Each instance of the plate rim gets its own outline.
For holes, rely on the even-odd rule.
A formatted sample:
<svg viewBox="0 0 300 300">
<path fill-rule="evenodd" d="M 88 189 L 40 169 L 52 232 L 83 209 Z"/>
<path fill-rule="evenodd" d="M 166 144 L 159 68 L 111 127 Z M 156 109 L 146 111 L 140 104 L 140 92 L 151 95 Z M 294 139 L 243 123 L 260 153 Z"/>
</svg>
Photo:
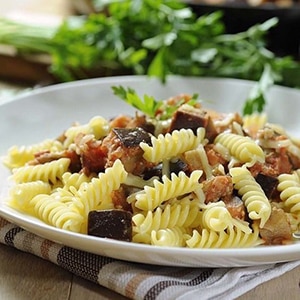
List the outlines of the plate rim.
<svg viewBox="0 0 300 300">
<path fill-rule="evenodd" d="M 107 239 L 95 237 L 67 231 L 53 227 L 42 222 L 37 219 L 42 230 L 47 230 L 54 234 L 58 234 L 59 239 L 54 242 L 70 246 L 62 242 L 66 236 L 77 239 L 89 240 L 96 244 L 103 244 L 107 247 L 114 246 L 127 247 L 140 251 L 150 250 L 156 254 L 164 254 L 172 252 L 178 254 L 190 255 L 211 256 L 222 254 L 225 258 L 234 256 L 238 259 L 245 255 L 257 258 L 262 255 L 265 255 L 271 252 L 278 258 L 272 262 L 279 262 L 292 261 L 287 259 L 287 255 L 299 253 L 296 259 L 300 259 L 300 243 L 295 243 L 291 245 L 267 246 L 249 248 L 207 249 L 194 249 L 179 247 L 153 246 Z M 149 80 L 149 76 L 143 76 L 131 75 L 129 76 L 121 76 L 102 78 L 87 79 L 74 82 L 62 83 L 37 89 L 25 94 L 17 95 L 7 102 L 0 104 L 0 114 L 3 106 L 15 101 L 20 101 L 25 98 L 38 94 L 48 93 L 49 91 L 54 92 L 63 89 L 69 89 L 78 84 L 82 86 L 97 84 L 99 82 L 108 84 L 116 81 L 125 82 L 129 82 L 137 79 L 142 81 Z M 32 222 L 19 216 L 14 216 L 8 211 L 12 209 L 5 206 L 4 199 L 0 199 L 0 216 L 18 226 L 25 229 L 30 228 L 30 232 L 47 239 L 47 236 L 41 235 L 40 230 L 34 230 Z M 182 80 L 196 79 L 223 82 L 242 83 L 251 86 L 256 82 L 241 79 L 204 77 L 205 78 L 193 77 L 171 76 L 171 79 Z M 193 267 L 218 267 L 218 264 L 214 265 L 207 264 L 195 265 L 186 263 L 186 266 Z M 279 88 L 284 90 L 293 91 L 300 94 L 300 90 L 296 90 L 292 88 L 279 86 L 273 86 L 274 89 Z M 244 264 L 238 263 L 235 265 L 232 263 L 228 266 L 241 266 Z M 282 255 L 282 251 L 285 254 L 283 260 L 277 260 Z M 254 266 L 253 262 L 249 264 L 245 262 L 244 266 Z M 93 254 L 102 255 L 98 250 Z M 160 265 L 170 265 L 165 262 Z M 257 263 L 254 265 L 264 264 L 266 263 Z M 155 264 L 153 261 L 149 264 Z M 79 250 L 86 251 L 80 248 Z M 156 78 L 155 81 L 159 82 Z"/>
</svg>

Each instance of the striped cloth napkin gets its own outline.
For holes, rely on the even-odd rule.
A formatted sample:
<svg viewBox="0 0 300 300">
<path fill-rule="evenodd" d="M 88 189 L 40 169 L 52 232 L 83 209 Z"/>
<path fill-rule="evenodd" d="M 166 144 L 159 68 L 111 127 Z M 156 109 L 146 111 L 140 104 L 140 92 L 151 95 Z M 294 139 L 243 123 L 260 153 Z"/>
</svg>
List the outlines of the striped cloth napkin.
<svg viewBox="0 0 300 300">
<path fill-rule="evenodd" d="M 300 261 L 241 268 L 195 268 L 171 267 L 148 265 L 122 261 L 77 250 L 40 237 L 17 226 L 0 217 L 0 242 L 4 244 L 35 255 L 44 259 L 52 262 L 74 274 L 81 277 L 103 286 L 131 299 L 160 299 L 164 300 L 183 299 L 199 299 L 200 294 L 202 300 L 209 299 L 232 299 L 241 295 L 252 289 L 263 282 L 279 276 L 292 269 L 300 265 Z"/>
</svg>

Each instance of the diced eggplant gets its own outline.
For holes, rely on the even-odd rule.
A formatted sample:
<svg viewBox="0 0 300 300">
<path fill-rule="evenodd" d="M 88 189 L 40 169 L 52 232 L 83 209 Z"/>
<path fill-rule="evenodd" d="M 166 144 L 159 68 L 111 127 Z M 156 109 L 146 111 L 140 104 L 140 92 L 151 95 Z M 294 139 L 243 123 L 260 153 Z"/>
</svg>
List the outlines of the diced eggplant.
<svg viewBox="0 0 300 300">
<path fill-rule="evenodd" d="M 151 138 L 148 132 L 147 133 L 144 129 L 137 127 L 135 128 L 114 128 L 113 131 L 115 134 L 119 139 L 124 146 L 128 148 L 140 146 L 138 145 L 142 142 L 148 143 L 150 146 L 151 142 Z"/>
<path fill-rule="evenodd" d="M 162 176 L 162 164 L 158 164 L 153 167 L 146 169 L 143 175 L 143 179 L 146 180 L 147 180 L 155 176 L 161 178 Z"/>
<path fill-rule="evenodd" d="M 276 177 L 271 176 L 260 173 L 255 178 L 258 183 L 259 183 L 266 195 L 268 199 L 272 199 L 272 197 L 277 190 L 278 180 Z"/>
<path fill-rule="evenodd" d="M 177 174 L 182 171 L 184 172 L 188 172 L 189 171 L 188 169 L 188 165 L 182 160 L 179 159 L 175 161 L 171 161 L 170 164 L 170 173 L 174 173 Z"/>
<path fill-rule="evenodd" d="M 111 167 L 117 159 L 120 159 L 126 171 L 135 175 L 139 176 L 143 174 L 145 170 L 152 167 L 153 163 L 147 161 L 143 158 L 144 150 L 138 145 L 142 142 L 149 144 L 151 144 L 151 135 L 144 130 L 138 127 L 134 128 L 115 128 L 103 139 L 102 143 L 102 147 L 106 153 L 106 168 Z"/>
<path fill-rule="evenodd" d="M 105 238 L 109 238 L 123 241 L 132 242 L 132 213 L 128 211 L 116 209 L 112 209 L 110 210 L 98 210 L 90 211 L 88 217 L 88 235 L 90 235 Z"/>
<path fill-rule="evenodd" d="M 177 174 L 182 171 L 186 173 L 188 173 L 191 171 L 188 166 L 185 162 L 179 159 L 175 161 L 170 161 L 169 168 L 170 168 L 168 172 Z M 147 180 L 155 176 L 161 178 L 162 176 L 162 164 L 158 164 L 153 167 L 146 170 L 145 171 L 143 175 L 143 179 L 146 180 Z"/>
<path fill-rule="evenodd" d="M 196 135 L 196 130 L 200 127 L 204 127 L 206 130 L 206 138 L 211 141 L 217 136 L 217 132 L 215 128 L 211 119 L 203 109 L 196 108 L 186 104 L 187 105 L 183 105 L 174 113 L 170 127 L 170 132 L 184 128 L 186 129 L 191 128 Z"/>
</svg>

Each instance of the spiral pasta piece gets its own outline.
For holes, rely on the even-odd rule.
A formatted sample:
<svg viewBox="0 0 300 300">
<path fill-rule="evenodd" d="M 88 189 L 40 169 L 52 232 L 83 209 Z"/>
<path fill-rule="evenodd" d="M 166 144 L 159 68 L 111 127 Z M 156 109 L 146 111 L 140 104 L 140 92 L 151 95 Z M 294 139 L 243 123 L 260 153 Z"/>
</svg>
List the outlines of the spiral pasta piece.
<svg viewBox="0 0 300 300">
<path fill-rule="evenodd" d="M 209 204 L 204 210 L 202 217 L 202 227 L 213 231 L 220 232 L 226 230 L 227 228 L 236 226 L 237 227 L 242 231 L 246 233 L 250 233 L 252 231 L 247 222 L 240 221 L 236 219 L 233 218 L 228 210 L 225 206 L 224 202 L 220 201 L 218 202 Z"/>
<path fill-rule="evenodd" d="M 252 232 L 248 233 L 243 232 L 240 228 L 236 227 L 228 227 L 228 229 L 224 231 L 217 232 L 212 230 L 206 229 L 200 230 L 202 231 L 193 230 L 192 235 L 186 235 L 186 245 L 190 248 L 237 248 L 254 247 L 263 244 L 263 240 L 259 236 L 259 232 L 258 227 L 254 225 Z"/>
<path fill-rule="evenodd" d="M 50 194 L 51 192 L 51 186 L 48 182 L 44 182 L 44 181 L 39 180 L 37 181 L 28 182 L 24 183 L 20 183 L 12 187 L 10 191 L 10 198 L 9 205 L 14 208 L 20 209 L 26 211 L 28 208 L 29 201 L 34 197 L 39 194 Z"/>
<path fill-rule="evenodd" d="M 160 229 L 172 228 L 177 226 L 178 227 L 186 228 L 191 226 L 196 227 L 200 225 L 200 213 L 199 209 L 198 200 L 191 200 L 187 197 L 183 199 L 170 204 L 167 204 L 164 208 L 158 207 L 154 212 L 150 211 L 145 212 L 143 211 L 134 215 L 133 218 L 133 225 L 134 223 L 133 231 L 142 234 L 150 234 L 152 230 L 156 231 Z"/>
<path fill-rule="evenodd" d="M 72 185 L 69 190 L 68 190 L 64 188 L 56 188 L 51 194 L 52 198 L 59 202 L 64 203 L 68 205 L 76 207 L 76 208 L 78 211 L 82 211 L 84 209 L 84 205 L 80 199 L 79 197 L 78 199 L 77 191 Z"/>
<path fill-rule="evenodd" d="M 175 157 L 181 154 L 186 151 L 196 148 L 203 140 L 205 135 L 205 128 L 198 128 L 196 136 L 191 129 L 187 129 L 175 130 L 171 133 L 164 134 L 159 134 L 158 137 L 151 137 L 152 146 L 149 146 L 147 143 L 143 142 L 140 143 L 140 147 L 144 150 L 144 157 L 147 161 L 157 163 L 169 158 Z"/>
<path fill-rule="evenodd" d="M 279 182 L 277 188 L 279 192 L 280 190 L 280 197 L 281 199 L 284 203 L 284 207 L 290 211 L 292 213 L 300 213 L 300 180 L 298 175 L 295 171 L 291 174 L 282 174 L 278 176 L 278 180 Z"/>
<path fill-rule="evenodd" d="M 110 194 L 115 190 L 119 188 L 121 184 L 125 182 L 127 175 L 127 173 L 121 161 L 116 159 L 112 167 L 106 169 L 104 173 L 99 173 L 98 178 L 94 178 L 89 182 L 83 182 L 77 192 L 77 197 L 79 197 L 84 205 L 84 210 L 83 214 L 86 215 L 92 210 L 99 209 L 106 209 L 113 208 L 113 203 L 111 202 L 111 198 Z"/>
<path fill-rule="evenodd" d="M 75 173 L 67 172 L 63 174 L 62 177 L 63 188 L 68 190 L 71 188 L 69 187 L 74 187 L 75 189 L 79 189 L 81 184 L 85 182 L 89 182 L 91 179 L 91 177 L 83 173 Z"/>
<path fill-rule="evenodd" d="M 291 227 L 292 232 L 294 233 L 299 231 L 300 227 L 300 214 L 298 213 L 293 213 L 287 212 L 286 215 L 289 223 Z"/>
<path fill-rule="evenodd" d="M 253 137 L 256 136 L 257 132 L 265 126 L 267 122 L 267 115 L 264 113 L 254 113 L 252 114 L 243 116 L 243 128 L 249 135 Z"/>
<path fill-rule="evenodd" d="M 263 150 L 260 146 L 256 144 L 254 140 L 246 136 L 242 136 L 233 133 L 223 132 L 217 136 L 214 142 L 216 144 L 220 144 L 229 150 L 230 155 L 239 161 L 248 165 L 246 166 L 251 166 L 257 162 L 264 163 L 265 159 L 265 154 Z"/>
<path fill-rule="evenodd" d="M 73 206 L 63 202 L 51 195 L 40 194 L 36 196 L 30 201 L 30 205 L 31 209 L 29 212 L 34 216 L 38 218 L 46 223 L 55 227 L 75 232 L 85 233 L 82 225 L 84 222 L 84 217 L 80 215 L 79 211 Z"/>
<path fill-rule="evenodd" d="M 260 220 L 260 227 L 262 228 L 269 218 L 271 214 L 271 205 L 269 201 L 261 187 L 256 181 L 251 174 L 249 170 L 244 167 L 236 167 L 229 170 L 231 176 L 234 184 L 234 188 L 238 190 L 239 195 L 241 195 L 248 212 L 249 218 L 253 220 Z"/>
<path fill-rule="evenodd" d="M 62 143 L 56 140 L 48 139 L 47 139 L 39 143 L 28 146 L 22 146 L 18 147 L 16 146 L 12 146 L 8 151 L 7 155 L 3 158 L 3 162 L 5 166 L 12 170 L 12 169 L 22 167 L 28 162 L 34 159 L 34 154 L 41 151 L 47 151 L 54 152 L 63 150 L 63 146 Z"/>
<path fill-rule="evenodd" d="M 183 247 L 185 244 L 184 238 L 185 230 L 179 227 L 172 227 L 174 228 L 161 229 L 157 231 L 152 230 L 151 235 L 151 244 L 157 246 L 179 247 Z"/>
<path fill-rule="evenodd" d="M 49 162 L 43 164 L 35 165 L 27 165 L 13 170 L 12 176 L 16 183 L 27 182 L 39 180 L 53 184 L 55 184 L 62 179 L 63 174 L 68 171 L 68 168 L 70 164 L 70 159 L 66 158 L 60 158 L 60 159 Z"/>
<path fill-rule="evenodd" d="M 162 203 L 167 200 L 186 194 L 190 193 L 200 187 L 199 180 L 203 172 L 200 170 L 196 170 L 191 173 L 189 178 L 184 172 L 179 172 L 178 176 L 174 173 L 171 174 L 171 179 L 164 175 L 161 182 L 155 179 L 153 182 L 154 187 L 145 186 L 143 192 L 136 195 L 136 199 L 135 206 L 142 210 L 153 210 Z"/>
</svg>

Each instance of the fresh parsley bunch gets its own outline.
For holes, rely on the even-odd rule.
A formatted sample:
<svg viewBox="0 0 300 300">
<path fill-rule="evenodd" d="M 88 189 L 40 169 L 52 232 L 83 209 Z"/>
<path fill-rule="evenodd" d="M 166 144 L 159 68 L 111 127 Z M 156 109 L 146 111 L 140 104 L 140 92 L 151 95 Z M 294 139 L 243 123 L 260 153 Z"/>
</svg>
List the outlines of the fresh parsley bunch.
<svg viewBox="0 0 300 300">
<path fill-rule="evenodd" d="M 249 114 L 255 111 L 262 111 L 265 104 L 265 94 L 268 88 L 276 83 L 288 86 L 300 86 L 300 64 L 290 57 L 277 57 L 274 53 L 267 49 L 265 38 L 270 29 L 277 25 L 278 20 L 274 18 L 250 28 L 246 31 L 235 34 L 226 34 L 221 11 L 198 17 L 193 12 L 190 7 L 177 0 L 123 0 L 113 2 L 105 7 L 105 12 L 90 15 L 86 18 L 69 19 L 58 30 L 53 41 L 56 46 L 53 50 L 52 55 L 53 59 L 52 72 L 65 81 L 77 78 L 87 77 L 86 71 L 101 68 L 109 75 L 119 72 L 127 74 L 145 74 L 158 77 L 164 82 L 170 74 L 190 76 L 226 77 L 253 80 L 258 82 L 245 103 L 244 114 Z M 291 81 L 290 73 L 294 73 L 293 78 L 294 82 Z"/>
</svg>

